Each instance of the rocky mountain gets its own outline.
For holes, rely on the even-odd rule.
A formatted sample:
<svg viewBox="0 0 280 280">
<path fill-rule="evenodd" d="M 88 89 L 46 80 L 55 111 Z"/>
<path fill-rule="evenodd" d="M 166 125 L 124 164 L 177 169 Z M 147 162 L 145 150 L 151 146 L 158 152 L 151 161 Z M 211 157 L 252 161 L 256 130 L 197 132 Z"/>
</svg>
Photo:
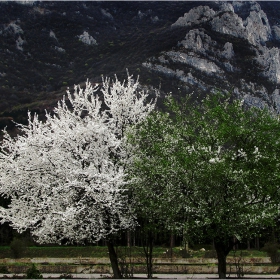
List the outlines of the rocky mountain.
<svg viewBox="0 0 280 280">
<path fill-rule="evenodd" d="M 171 91 L 175 95 L 183 95 L 187 93 L 204 94 L 217 91 L 232 92 L 238 98 L 243 98 L 247 104 L 261 107 L 268 106 L 276 112 L 280 112 L 280 14 L 280 2 L 276 1 L 214 1 L 111 1 L 53 1 L 0 1 L 0 127 L 7 126 L 12 127 L 11 119 L 21 122 L 26 121 L 26 110 L 30 110 L 40 112 L 52 108 L 65 92 L 68 86 L 85 82 L 87 78 L 94 83 L 101 83 L 101 75 L 112 76 L 116 74 L 121 78 L 125 78 L 127 69 L 137 77 L 139 73 L 141 85 L 148 87 L 160 87 L 162 97 Z"/>
<path fill-rule="evenodd" d="M 151 70 L 173 76 L 183 82 L 183 86 L 197 92 L 196 87 L 201 91 L 214 91 L 218 89 L 225 91 L 232 91 L 249 105 L 261 107 L 268 106 L 279 112 L 280 108 L 280 99 L 278 87 L 280 80 L 279 39 L 279 28 L 277 19 L 272 18 L 270 25 L 267 15 L 262 8 L 261 3 L 232 1 L 234 2 L 217 2 L 211 5 L 200 5 L 190 10 L 172 24 L 171 28 L 185 27 L 187 31 L 184 39 L 178 42 L 177 46 L 170 51 L 162 52 L 161 56 L 152 58 L 143 65 Z"/>
</svg>

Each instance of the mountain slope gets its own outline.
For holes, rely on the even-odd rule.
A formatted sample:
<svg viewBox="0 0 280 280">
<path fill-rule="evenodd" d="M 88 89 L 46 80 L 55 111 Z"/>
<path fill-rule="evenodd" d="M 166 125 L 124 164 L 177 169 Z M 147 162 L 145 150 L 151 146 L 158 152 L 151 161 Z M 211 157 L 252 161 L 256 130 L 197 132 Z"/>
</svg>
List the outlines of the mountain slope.
<svg viewBox="0 0 280 280">
<path fill-rule="evenodd" d="M 21 122 L 26 121 L 26 109 L 41 112 L 52 107 L 61 98 L 68 86 L 84 82 L 88 78 L 93 82 L 101 83 L 101 74 L 111 77 L 115 74 L 124 79 L 126 74 L 126 67 L 134 75 L 140 75 L 140 83 L 156 87 L 161 86 L 162 96 L 171 91 L 176 95 L 183 95 L 188 92 L 205 93 L 218 90 L 234 92 L 237 97 L 244 98 L 247 103 L 262 107 L 267 106 L 280 111 L 280 98 L 279 94 L 280 72 L 279 52 L 280 42 L 280 4 L 276 2 L 221 2 L 179 1 L 147 2 L 143 1 L 119 2 L 98 1 L 72 2 L 10 2 L 0 2 L 0 92 L 1 100 L 0 109 L 1 115 L 0 126 L 11 125 L 11 118 Z"/>
<path fill-rule="evenodd" d="M 280 82 L 279 39 L 279 29 L 277 25 L 271 26 L 266 14 L 258 3 L 248 2 L 223 2 L 211 6 L 202 5 L 190 10 L 177 20 L 172 26 L 174 30 L 180 27 L 185 27 L 186 35 L 172 51 L 162 52 L 160 56 L 149 59 L 144 66 L 153 71 L 167 76 L 171 76 L 175 79 L 181 81 L 181 87 L 187 91 L 204 92 L 214 91 L 218 89 L 235 93 L 237 97 L 244 99 L 247 104 L 261 107 L 268 106 L 279 112 L 280 106 L 280 99 L 278 87 Z"/>
</svg>

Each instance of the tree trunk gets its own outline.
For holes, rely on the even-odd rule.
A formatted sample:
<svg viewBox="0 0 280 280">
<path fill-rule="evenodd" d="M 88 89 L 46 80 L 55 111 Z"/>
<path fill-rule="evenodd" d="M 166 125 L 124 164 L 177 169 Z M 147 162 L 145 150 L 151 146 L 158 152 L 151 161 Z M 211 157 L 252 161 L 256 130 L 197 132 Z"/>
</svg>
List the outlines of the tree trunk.
<svg viewBox="0 0 280 280">
<path fill-rule="evenodd" d="M 146 240 L 145 245 L 143 242 L 143 247 L 145 255 L 146 261 L 147 273 L 147 277 L 148 279 L 152 279 L 153 273 L 153 239 L 153 235 L 151 231 L 148 231 L 146 238 Z"/>
<path fill-rule="evenodd" d="M 134 230 L 133 235 L 133 245 L 135 248 L 136 244 L 136 235 Z"/>
<path fill-rule="evenodd" d="M 129 230 L 127 230 L 127 247 L 131 247 L 131 231 Z"/>
<path fill-rule="evenodd" d="M 226 256 L 222 247 L 220 247 L 215 241 L 215 247 L 217 255 L 218 261 L 218 270 L 219 278 L 221 279 L 225 279 L 226 277 Z"/>
<path fill-rule="evenodd" d="M 226 279 L 226 259 L 228 254 L 231 250 L 233 247 L 234 243 L 232 239 L 230 237 L 226 243 L 226 240 L 214 239 L 214 244 L 217 255 L 218 261 L 218 270 L 219 278 L 222 279 Z"/>
<path fill-rule="evenodd" d="M 249 237 L 248 239 L 247 237 L 247 250 L 251 250 L 250 241 Z"/>
<path fill-rule="evenodd" d="M 147 261 L 147 277 L 148 279 L 152 279 L 153 275 L 153 265 L 152 260 L 153 258 L 152 253 L 153 247 L 150 243 L 150 250 Z"/>
<path fill-rule="evenodd" d="M 238 250 L 239 248 L 238 247 L 238 243 L 236 242 L 237 240 L 235 236 L 234 235 L 233 240 L 234 243 L 233 248 L 234 250 Z"/>
<path fill-rule="evenodd" d="M 115 249 L 113 245 L 113 242 L 109 240 L 109 241 L 105 242 L 107 243 L 108 250 L 109 252 L 109 256 L 113 272 L 114 276 L 114 279 L 121 279 L 122 277 L 122 276 L 121 272 L 119 268 L 117 255 Z"/>
<path fill-rule="evenodd" d="M 170 240 L 170 258 L 174 257 L 173 256 L 173 249 L 175 242 L 174 238 L 175 240 L 175 238 L 173 233 L 171 233 Z"/>
<path fill-rule="evenodd" d="M 260 250 L 259 241 L 259 236 L 256 236 L 255 239 L 255 249 Z"/>
</svg>

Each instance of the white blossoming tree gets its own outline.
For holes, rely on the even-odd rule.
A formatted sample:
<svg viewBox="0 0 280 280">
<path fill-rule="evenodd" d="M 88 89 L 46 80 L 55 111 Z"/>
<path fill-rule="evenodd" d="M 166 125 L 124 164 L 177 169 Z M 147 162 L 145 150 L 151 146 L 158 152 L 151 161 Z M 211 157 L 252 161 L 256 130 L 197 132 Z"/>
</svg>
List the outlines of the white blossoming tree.
<svg viewBox="0 0 280 280">
<path fill-rule="evenodd" d="M 218 94 L 204 98 L 201 103 L 190 97 L 177 103 L 173 98 L 168 98 L 168 107 L 169 113 L 153 113 L 131 136 L 131 142 L 135 148 L 134 162 L 131 173 L 135 178 L 135 188 L 139 197 L 149 205 L 148 210 L 143 208 L 143 215 L 155 216 L 166 222 L 168 226 L 172 227 L 171 217 L 173 217 L 173 227 L 186 232 L 189 237 L 207 237 L 213 240 L 218 259 L 218 272 L 220 278 L 226 278 L 226 257 L 234 245 L 234 237 L 239 240 L 258 233 L 261 228 L 273 224 L 279 212 L 279 202 L 280 179 L 278 170 L 280 165 L 280 125 L 279 118 L 268 111 L 255 108 L 244 108 L 241 101 L 233 101 L 222 95 Z"/>
<path fill-rule="evenodd" d="M 20 132 L 18 136 L 13 139 L 5 130 L 0 155 L 0 194 L 11 199 L 9 208 L 1 208 L 1 222 L 8 222 L 19 231 L 29 229 L 39 242 L 44 243 L 56 242 L 81 243 L 88 241 L 94 242 L 106 238 L 114 274 L 117 279 L 121 277 L 117 263 L 117 259 L 111 239 L 112 235 L 120 230 L 133 227 L 134 220 L 126 190 L 127 179 L 125 167 L 130 155 L 123 145 L 126 129 L 129 125 L 136 124 L 144 120 L 153 109 L 155 102 L 148 100 L 148 92 L 138 90 L 139 82 L 128 76 L 127 82 L 121 83 L 117 78 L 111 84 L 110 79 L 103 79 L 103 85 L 100 90 L 87 82 L 84 90 L 77 85 L 72 95 L 68 90 L 68 99 L 64 98 L 57 106 L 52 113 L 46 113 L 46 121 L 40 121 L 36 115 L 28 114 L 28 126 L 18 124 Z"/>
</svg>

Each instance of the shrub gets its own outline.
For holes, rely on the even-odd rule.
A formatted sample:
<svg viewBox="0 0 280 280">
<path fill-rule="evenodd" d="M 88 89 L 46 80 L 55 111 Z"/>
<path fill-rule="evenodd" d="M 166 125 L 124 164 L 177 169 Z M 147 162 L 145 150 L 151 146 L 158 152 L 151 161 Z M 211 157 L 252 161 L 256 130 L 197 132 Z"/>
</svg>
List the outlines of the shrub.
<svg viewBox="0 0 280 280">
<path fill-rule="evenodd" d="M 6 267 L 8 266 L 0 266 L 0 273 L 3 274 L 8 274 L 9 272 L 8 268 Z"/>
<path fill-rule="evenodd" d="M 273 242 L 269 242 L 265 243 L 264 248 L 263 246 L 262 250 L 265 251 L 270 258 L 272 263 L 274 264 L 280 261 L 280 256 L 278 252 L 278 250 L 280 247 L 278 243 L 274 241 Z"/>
<path fill-rule="evenodd" d="M 181 249 L 180 252 L 181 257 L 184 258 L 191 258 L 192 256 L 189 251 L 185 249 Z"/>
<path fill-rule="evenodd" d="M 207 250 L 206 252 L 205 250 L 204 258 L 217 258 L 217 254 L 215 250 Z"/>
<path fill-rule="evenodd" d="M 43 277 L 39 270 L 36 268 L 35 264 L 32 264 L 32 265 L 27 271 L 25 278 L 28 279 L 42 279 Z"/>
</svg>

